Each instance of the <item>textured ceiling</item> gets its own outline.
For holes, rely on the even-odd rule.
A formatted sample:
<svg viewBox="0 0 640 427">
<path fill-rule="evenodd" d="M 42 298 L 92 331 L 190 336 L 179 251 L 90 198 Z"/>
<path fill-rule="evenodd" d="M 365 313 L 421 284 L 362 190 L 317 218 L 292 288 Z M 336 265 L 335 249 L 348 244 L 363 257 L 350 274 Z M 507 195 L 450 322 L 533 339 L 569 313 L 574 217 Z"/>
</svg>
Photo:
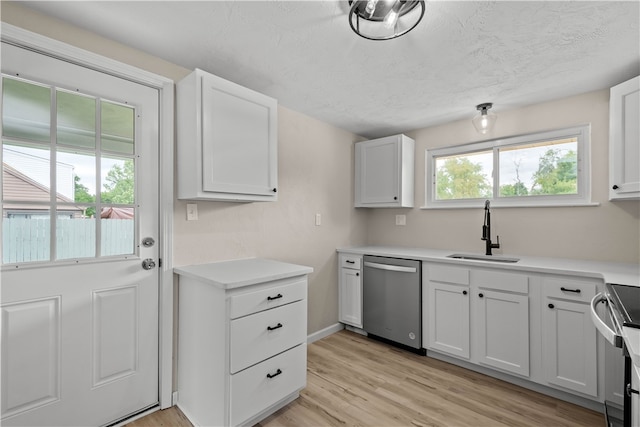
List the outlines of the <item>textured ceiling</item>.
<svg viewBox="0 0 640 427">
<path fill-rule="evenodd" d="M 387 41 L 370 41 L 353 34 L 348 23 L 348 3 L 344 1 L 117 1 L 25 2 L 21 4 L 190 69 L 199 68 L 276 98 L 281 105 L 366 137 L 377 137 L 471 117 L 475 114 L 475 104 L 493 102 L 495 112 L 610 87 L 640 73 L 640 1 L 588 1 L 427 1 L 425 18 L 412 32 L 398 39 Z"/>
</svg>

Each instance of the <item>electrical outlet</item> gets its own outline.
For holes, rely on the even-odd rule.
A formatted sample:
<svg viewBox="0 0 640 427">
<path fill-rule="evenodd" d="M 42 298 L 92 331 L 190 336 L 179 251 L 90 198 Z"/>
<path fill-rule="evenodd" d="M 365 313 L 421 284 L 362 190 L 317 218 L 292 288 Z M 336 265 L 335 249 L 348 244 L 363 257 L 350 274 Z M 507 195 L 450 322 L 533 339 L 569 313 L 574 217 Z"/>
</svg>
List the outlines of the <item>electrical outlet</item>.
<svg viewBox="0 0 640 427">
<path fill-rule="evenodd" d="M 193 203 L 188 203 L 187 206 L 187 220 L 189 221 L 198 220 L 198 213 L 197 204 Z"/>
<path fill-rule="evenodd" d="M 316 213 L 315 216 L 315 224 L 316 226 L 320 226 L 321 224 L 321 215 L 320 213 Z"/>
<path fill-rule="evenodd" d="M 395 219 L 395 224 L 401 226 L 405 226 L 406 224 L 406 215 L 402 214 L 404 215 L 396 215 Z"/>
</svg>

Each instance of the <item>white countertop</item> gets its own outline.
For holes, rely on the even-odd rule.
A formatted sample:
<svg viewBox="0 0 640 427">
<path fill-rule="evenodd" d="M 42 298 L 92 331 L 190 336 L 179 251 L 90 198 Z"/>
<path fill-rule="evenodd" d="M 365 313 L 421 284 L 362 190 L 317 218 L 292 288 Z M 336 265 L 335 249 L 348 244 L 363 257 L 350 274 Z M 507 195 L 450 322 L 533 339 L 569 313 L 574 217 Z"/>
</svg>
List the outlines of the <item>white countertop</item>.
<svg viewBox="0 0 640 427">
<path fill-rule="evenodd" d="M 636 286 L 640 286 L 640 264 L 631 264 L 557 258 L 536 257 L 507 254 L 495 255 L 521 259 L 516 263 L 508 263 L 447 258 L 447 255 L 458 253 L 471 253 L 449 250 L 379 246 L 362 246 L 336 249 L 341 253 L 363 254 L 412 259 L 424 261 L 434 261 L 461 265 L 480 266 L 510 270 L 557 274 L 562 274 L 603 279 L 607 283 L 615 283 Z M 473 255 L 483 255 L 479 251 Z"/>
<path fill-rule="evenodd" d="M 250 258 L 244 259 L 178 267 L 174 268 L 174 273 L 203 281 L 210 284 L 223 289 L 231 289 L 281 279 L 310 274 L 314 268 L 272 260 L 257 258 Z"/>
<path fill-rule="evenodd" d="M 447 250 L 378 246 L 364 246 L 360 247 L 339 248 L 337 252 L 365 255 L 363 254 L 440 262 L 481 267 L 489 267 L 510 270 L 578 276 L 602 279 L 606 283 L 614 283 L 635 286 L 640 286 L 640 264 L 631 264 L 557 258 L 534 257 L 505 254 L 498 255 L 521 259 L 516 263 L 507 263 L 447 258 L 447 255 L 461 252 Z M 631 357 L 634 367 L 640 375 L 640 329 L 623 327 L 622 335 Z M 482 255 L 480 252 L 474 255 Z"/>
</svg>

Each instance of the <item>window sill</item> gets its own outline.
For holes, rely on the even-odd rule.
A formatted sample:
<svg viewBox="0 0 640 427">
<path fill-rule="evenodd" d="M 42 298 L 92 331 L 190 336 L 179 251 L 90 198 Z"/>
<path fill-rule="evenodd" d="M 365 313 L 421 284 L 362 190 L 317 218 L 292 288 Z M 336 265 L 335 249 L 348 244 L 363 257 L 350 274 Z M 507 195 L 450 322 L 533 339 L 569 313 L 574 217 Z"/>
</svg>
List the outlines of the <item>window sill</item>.
<svg viewBox="0 0 640 427">
<path fill-rule="evenodd" d="M 595 207 L 600 206 L 600 203 L 592 202 L 556 202 L 542 203 L 538 202 L 532 203 L 521 202 L 515 203 L 500 203 L 499 201 L 491 200 L 491 208 L 543 208 L 566 207 Z M 453 205 L 445 205 L 427 206 L 425 205 L 420 207 L 421 210 L 456 209 L 476 209 L 484 207 L 485 200 L 477 202 L 462 203 Z"/>
</svg>

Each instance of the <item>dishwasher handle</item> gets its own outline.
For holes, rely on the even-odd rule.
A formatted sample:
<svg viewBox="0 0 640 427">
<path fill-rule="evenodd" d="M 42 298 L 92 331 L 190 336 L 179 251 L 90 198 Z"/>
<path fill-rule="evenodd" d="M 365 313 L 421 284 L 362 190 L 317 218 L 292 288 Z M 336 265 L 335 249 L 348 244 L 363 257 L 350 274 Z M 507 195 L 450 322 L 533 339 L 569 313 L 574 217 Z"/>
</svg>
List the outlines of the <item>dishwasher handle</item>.
<svg viewBox="0 0 640 427">
<path fill-rule="evenodd" d="M 409 267 L 378 263 L 370 262 L 366 261 L 368 262 L 364 262 L 364 266 L 368 267 L 382 270 L 398 272 L 415 273 L 418 271 L 415 267 Z"/>
<path fill-rule="evenodd" d="M 599 293 L 593 297 L 590 304 L 590 310 L 591 318 L 596 328 L 605 339 L 611 344 L 618 348 L 622 348 L 622 335 L 618 332 L 619 328 L 616 324 L 615 318 L 610 311 L 609 301 L 604 293 Z M 596 310 L 596 306 L 602 302 L 606 304 L 606 308 L 614 326 L 614 329 L 611 328 L 601 319 Z"/>
</svg>

